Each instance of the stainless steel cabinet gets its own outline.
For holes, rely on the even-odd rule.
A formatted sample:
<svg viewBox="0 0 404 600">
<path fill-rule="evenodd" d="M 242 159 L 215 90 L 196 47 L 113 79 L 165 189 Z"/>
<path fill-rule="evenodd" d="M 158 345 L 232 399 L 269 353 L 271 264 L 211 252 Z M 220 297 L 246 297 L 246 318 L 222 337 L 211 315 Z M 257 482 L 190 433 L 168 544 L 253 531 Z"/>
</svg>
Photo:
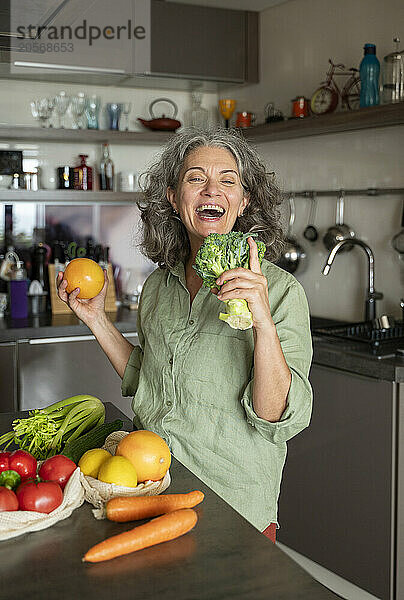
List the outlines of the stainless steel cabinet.
<svg viewBox="0 0 404 600">
<path fill-rule="evenodd" d="M 16 385 L 16 342 L 5 342 L 0 344 L 0 412 L 14 412 L 17 408 Z"/>
<path fill-rule="evenodd" d="M 386 600 L 394 599 L 395 557 L 396 451 L 396 390 L 398 384 L 363 377 L 314 364 L 310 376 L 314 392 L 314 405 L 311 426 L 288 442 L 288 456 L 284 473 L 279 506 L 280 529 L 277 536 L 280 542 L 379 598 Z"/>
<path fill-rule="evenodd" d="M 90 394 L 98 397 L 102 400 L 111 402 L 127 415 L 131 417 L 130 398 L 121 398 L 121 381 L 93 335 L 55 338 L 37 339 L 26 340 L 18 343 L 18 384 L 19 410 L 44 407 L 52 403 L 77 394 Z M 125 337 L 136 346 L 137 340 L 137 333 L 125 333 Z"/>
</svg>

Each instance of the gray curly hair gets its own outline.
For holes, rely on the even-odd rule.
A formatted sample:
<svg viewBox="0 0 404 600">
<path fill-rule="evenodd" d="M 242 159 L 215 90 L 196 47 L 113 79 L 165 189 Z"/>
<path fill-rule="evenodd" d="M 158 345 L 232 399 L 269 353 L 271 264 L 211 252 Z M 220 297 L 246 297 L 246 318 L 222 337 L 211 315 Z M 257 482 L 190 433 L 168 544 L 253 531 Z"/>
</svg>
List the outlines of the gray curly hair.
<svg viewBox="0 0 404 600">
<path fill-rule="evenodd" d="M 173 268 L 178 261 L 186 262 L 190 251 L 188 235 L 184 225 L 175 214 L 171 205 L 166 196 L 167 188 L 177 189 L 181 169 L 188 154 L 200 147 L 217 147 L 226 149 L 234 156 L 238 169 L 242 185 L 249 196 L 249 202 L 242 215 L 236 219 L 233 229 L 237 231 L 259 233 L 259 237 L 266 245 L 267 249 L 265 257 L 274 262 L 278 258 L 284 247 L 284 236 L 280 222 L 280 212 L 278 208 L 282 201 L 281 192 L 272 180 L 272 174 L 268 173 L 256 150 L 242 136 L 237 130 L 228 130 L 220 128 L 205 130 L 189 127 L 174 135 L 164 147 L 159 159 L 141 176 L 143 196 L 137 203 L 141 214 L 141 239 L 140 248 L 144 255 L 162 268 Z"/>
</svg>

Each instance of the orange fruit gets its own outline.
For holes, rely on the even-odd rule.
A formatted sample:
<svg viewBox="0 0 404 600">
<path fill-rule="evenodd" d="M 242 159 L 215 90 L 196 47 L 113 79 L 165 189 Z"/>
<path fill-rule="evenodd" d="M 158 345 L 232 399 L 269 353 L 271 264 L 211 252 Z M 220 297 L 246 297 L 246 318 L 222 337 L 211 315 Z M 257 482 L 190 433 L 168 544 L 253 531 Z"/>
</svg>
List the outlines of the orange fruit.
<svg viewBox="0 0 404 600">
<path fill-rule="evenodd" d="M 138 482 L 143 482 L 149 480 L 157 481 L 163 478 L 170 466 L 171 462 L 171 454 L 167 444 L 160 436 L 153 432 L 145 430 L 138 430 L 130 433 L 118 443 L 116 451 L 116 455 L 123 456 L 129 460 L 133 465 L 137 474 Z"/>
<path fill-rule="evenodd" d="M 98 295 L 104 285 L 104 274 L 103 270 L 98 263 L 91 259 L 85 258 L 76 258 L 69 262 L 63 274 L 63 279 L 66 279 L 68 283 L 66 291 L 69 295 L 75 288 L 79 287 L 80 291 L 77 298 L 86 299 L 90 299 Z"/>
</svg>

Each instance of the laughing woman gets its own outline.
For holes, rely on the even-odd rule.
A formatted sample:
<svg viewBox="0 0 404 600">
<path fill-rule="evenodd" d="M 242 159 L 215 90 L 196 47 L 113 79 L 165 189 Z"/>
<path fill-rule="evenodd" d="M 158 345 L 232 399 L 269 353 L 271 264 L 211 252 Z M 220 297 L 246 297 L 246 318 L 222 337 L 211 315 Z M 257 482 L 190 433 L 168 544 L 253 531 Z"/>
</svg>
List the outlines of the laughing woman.
<svg viewBox="0 0 404 600">
<path fill-rule="evenodd" d="M 142 250 L 158 267 L 148 278 L 143 287 L 138 314 L 139 346 L 133 347 L 106 318 L 104 308 L 107 280 L 101 293 L 92 300 L 78 300 L 78 289 L 67 295 L 60 276 L 58 280 L 59 295 L 92 331 L 122 380 L 122 395 L 132 397 L 135 427 L 154 431 L 166 440 L 174 456 L 256 527 L 274 541 L 277 522 L 277 505 L 288 440 L 308 426 L 311 414 L 312 393 L 308 377 L 312 355 L 308 305 L 303 288 L 295 278 L 274 264 L 283 246 L 283 238 L 279 220 L 279 194 L 257 153 L 239 134 L 227 130 L 199 131 L 194 129 L 175 134 L 163 150 L 160 158 L 147 172 L 143 199 L 140 205 L 142 224 Z M 250 267 L 229 270 L 220 277 L 221 290 L 220 299 L 205 287 L 193 267 L 196 254 L 208 233 L 227 233 L 233 230 L 258 233 L 268 250 L 260 267 L 256 242 L 249 236 Z M 253 329 L 235 331 L 217 318 L 224 299 L 245 298 L 253 318 Z"/>
</svg>

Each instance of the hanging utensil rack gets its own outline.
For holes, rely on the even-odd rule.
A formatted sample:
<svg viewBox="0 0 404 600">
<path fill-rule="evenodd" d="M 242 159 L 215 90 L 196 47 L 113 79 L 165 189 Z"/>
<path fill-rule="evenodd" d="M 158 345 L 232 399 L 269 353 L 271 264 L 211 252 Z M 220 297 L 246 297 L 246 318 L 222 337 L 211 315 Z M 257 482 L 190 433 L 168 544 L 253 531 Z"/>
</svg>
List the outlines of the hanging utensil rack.
<svg viewBox="0 0 404 600">
<path fill-rule="evenodd" d="M 338 196 L 343 191 L 345 196 L 370 196 L 393 195 L 404 195 L 404 188 L 367 188 L 365 189 L 342 189 L 325 191 L 323 190 L 311 190 L 291 192 L 281 192 L 285 197 L 289 197 L 292 193 L 294 197 L 298 197 L 311 198 L 314 194 L 318 197 L 323 197 Z"/>
</svg>

